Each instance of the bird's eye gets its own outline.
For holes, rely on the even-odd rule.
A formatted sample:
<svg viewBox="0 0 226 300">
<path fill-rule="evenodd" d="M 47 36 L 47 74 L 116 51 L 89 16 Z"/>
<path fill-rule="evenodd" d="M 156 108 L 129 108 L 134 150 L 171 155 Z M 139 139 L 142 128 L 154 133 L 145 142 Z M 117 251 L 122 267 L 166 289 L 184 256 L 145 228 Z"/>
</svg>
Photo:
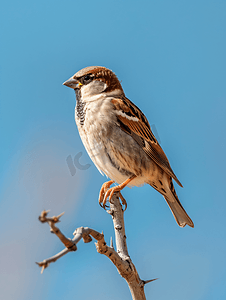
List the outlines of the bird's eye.
<svg viewBox="0 0 226 300">
<path fill-rule="evenodd" d="M 86 85 L 86 84 L 90 83 L 93 79 L 94 77 L 90 74 L 89 74 L 85 75 L 85 76 L 81 78 L 81 83 Z"/>
<path fill-rule="evenodd" d="M 84 79 L 86 81 L 88 81 L 90 79 L 90 75 L 89 74 L 85 76 Z"/>
</svg>

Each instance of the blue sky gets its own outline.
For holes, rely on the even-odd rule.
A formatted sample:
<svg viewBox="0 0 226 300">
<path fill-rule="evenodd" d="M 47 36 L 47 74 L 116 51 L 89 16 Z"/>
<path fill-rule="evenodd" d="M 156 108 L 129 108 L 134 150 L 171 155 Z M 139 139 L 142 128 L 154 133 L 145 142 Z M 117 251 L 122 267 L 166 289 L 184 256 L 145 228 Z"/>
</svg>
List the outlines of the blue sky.
<svg viewBox="0 0 226 300">
<path fill-rule="evenodd" d="M 36 1 L 14 1 L 2 3 L 0 15 L 0 98 L 1 155 L 0 188 L 1 233 L 0 250 L 0 299 L 31 299 L 54 300 L 71 298 L 82 299 L 131 299 L 128 287 L 107 258 L 97 254 L 93 243 L 87 244 L 79 243 L 77 253 L 71 253 L 52 265 L 41 275 L 35 261 L 40 261 L 61 250 L 62 246 L 55 236 L 51 235 L 47 225 L 40 224 L 37 219 L 42 209 L 51 209 L 52 215 L 66 211 L 59 226 L 69 237 L 78 226 L 88 226 L 104 232 L 107 242 L 113 234 L 111 219 L 97 203 L 98 192 L 105 179 L 91 162 L 80 140 L 74 120 L 75 95 L 72 91 L 61 84 L 80 69 L 92 65 L 100 65 L 110 68 L 118 75 L 127 96 L 144 111 L 150 123 L 155 125 L 163 148 L 168 157 L 172 167 L 185 188 L 176 187 L 178 196 L 194 222 L 195 228 L 179 228 L 163 198 L 149 186 L 124 190 L 123 194 L 129 204 L 125 216 L 129 252 L 142 279 L 160 278 L 145 287 L 147 299 L 199 300 L 226 299 L 226 238 L 225 221 L 226 199 L 225 195 L 226 107 L 226 39 L 226 1 L 173 1 Z M 66 161 L 69 154 L 73 158 L 79 151 L 83 153 L 80 163 L 92 165 L 86 171 L 78 170 L 72 177 Z"/>
</svg>

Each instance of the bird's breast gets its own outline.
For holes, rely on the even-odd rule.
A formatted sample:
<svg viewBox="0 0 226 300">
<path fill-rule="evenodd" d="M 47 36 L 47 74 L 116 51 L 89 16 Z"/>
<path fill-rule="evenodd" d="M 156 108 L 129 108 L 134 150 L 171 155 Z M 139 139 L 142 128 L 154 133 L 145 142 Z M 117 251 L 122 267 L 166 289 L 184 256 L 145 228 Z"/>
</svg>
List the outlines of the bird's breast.
<svg viewBox="0 0 226 300">
<path fill-rule="evenodd" d="M 103 101 L 97 101 L 86 103 L 82 109 L 84 110 L 83 115 L 80 114 L 78 105 L 76 104 L 75 117 L 80 136 L 88 154 L 100 172 L 116 182 L 121 183 L 134 174 L 140 179 L 132 183 L 135 185 L 140 185 L 145 183 L 144 174 L 150 166 L 151 162 L 150 160 L 141 148 L 130 135 L 121 130 L 117 123 L 117 117 L 112 107 L 111 101 L 105 100 Z"/>
<path fill-rule="evenodd" d="M 107 175 L 109 167 L 109 156 L 107 150 L 108 139 L 112 134 L 113 127 L 115 124 L 114 116 L 108 113 L 111 109 L 111 102 L 107 100 L 102 101 L 84 102 L 84 104 L 77 103 L 75 110 L 75 118 L 79 133 L 83 143 L 90 157 L 98 169 L 102 174 L 105 173 Z"/>
</svg>

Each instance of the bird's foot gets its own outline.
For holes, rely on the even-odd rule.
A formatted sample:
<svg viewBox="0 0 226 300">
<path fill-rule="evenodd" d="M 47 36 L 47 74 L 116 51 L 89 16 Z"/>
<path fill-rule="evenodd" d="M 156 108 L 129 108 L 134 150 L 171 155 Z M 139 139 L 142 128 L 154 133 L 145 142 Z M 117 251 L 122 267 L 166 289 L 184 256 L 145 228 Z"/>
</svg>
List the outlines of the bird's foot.
<svg viewBox="0 0 226 300">
<path fill-rule="evenodd" d="M 99 202 L 100 206 L 104 208 L 105 209 L 106 204 L 106 200 L 104 203 L 104 197 L 107 191 L 111 185 L 112 184 L 115 182 L 112 180 L 109 181 L 104 183 L 101 188 L 99 195 Z"/>
<path fill-rule="evenodd" d="M 125 207 L 124 211 L 125 211 L 127 207 L 127 203 L 121 193 L 121 190 L 129 184 L 136 176 L 134 174 L 133 176 L 127 179 L 126 181 L 119 185 L 111 188 L 109 188 L 113 181 L 106 182 L 102 187 L 100 192 L 99 201 L 100 205 L 105 209 L 105 208 L 108 196 L 109 197 L 109 201 L 110 203 L 112 198 L 114 194 L 114 193 L 119 192 L 119 197 L 121 200 L 123 205 L 125 205 Z"/>
</svg>

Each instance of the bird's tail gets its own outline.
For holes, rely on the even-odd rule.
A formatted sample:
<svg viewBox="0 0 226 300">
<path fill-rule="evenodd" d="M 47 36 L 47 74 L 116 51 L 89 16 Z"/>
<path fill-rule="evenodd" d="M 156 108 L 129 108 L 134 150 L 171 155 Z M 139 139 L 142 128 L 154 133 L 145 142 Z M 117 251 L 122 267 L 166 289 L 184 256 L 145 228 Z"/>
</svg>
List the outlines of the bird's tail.
<svg viewBox="0 0 226 300">
<path fill-rule="evenodd" d="M 169 206 L 175 218 L 175 219 L 180 227 L 183 227 L 187 225 L 191 227 L 194 227 L 194 225 L 191 219 L 186 212 L 183 207 L 179 200 L 175 190 L 171 178 L 170 187 L 170 192 L 169 189 L 166 195 L 163 195 Z"/>
</svg>

